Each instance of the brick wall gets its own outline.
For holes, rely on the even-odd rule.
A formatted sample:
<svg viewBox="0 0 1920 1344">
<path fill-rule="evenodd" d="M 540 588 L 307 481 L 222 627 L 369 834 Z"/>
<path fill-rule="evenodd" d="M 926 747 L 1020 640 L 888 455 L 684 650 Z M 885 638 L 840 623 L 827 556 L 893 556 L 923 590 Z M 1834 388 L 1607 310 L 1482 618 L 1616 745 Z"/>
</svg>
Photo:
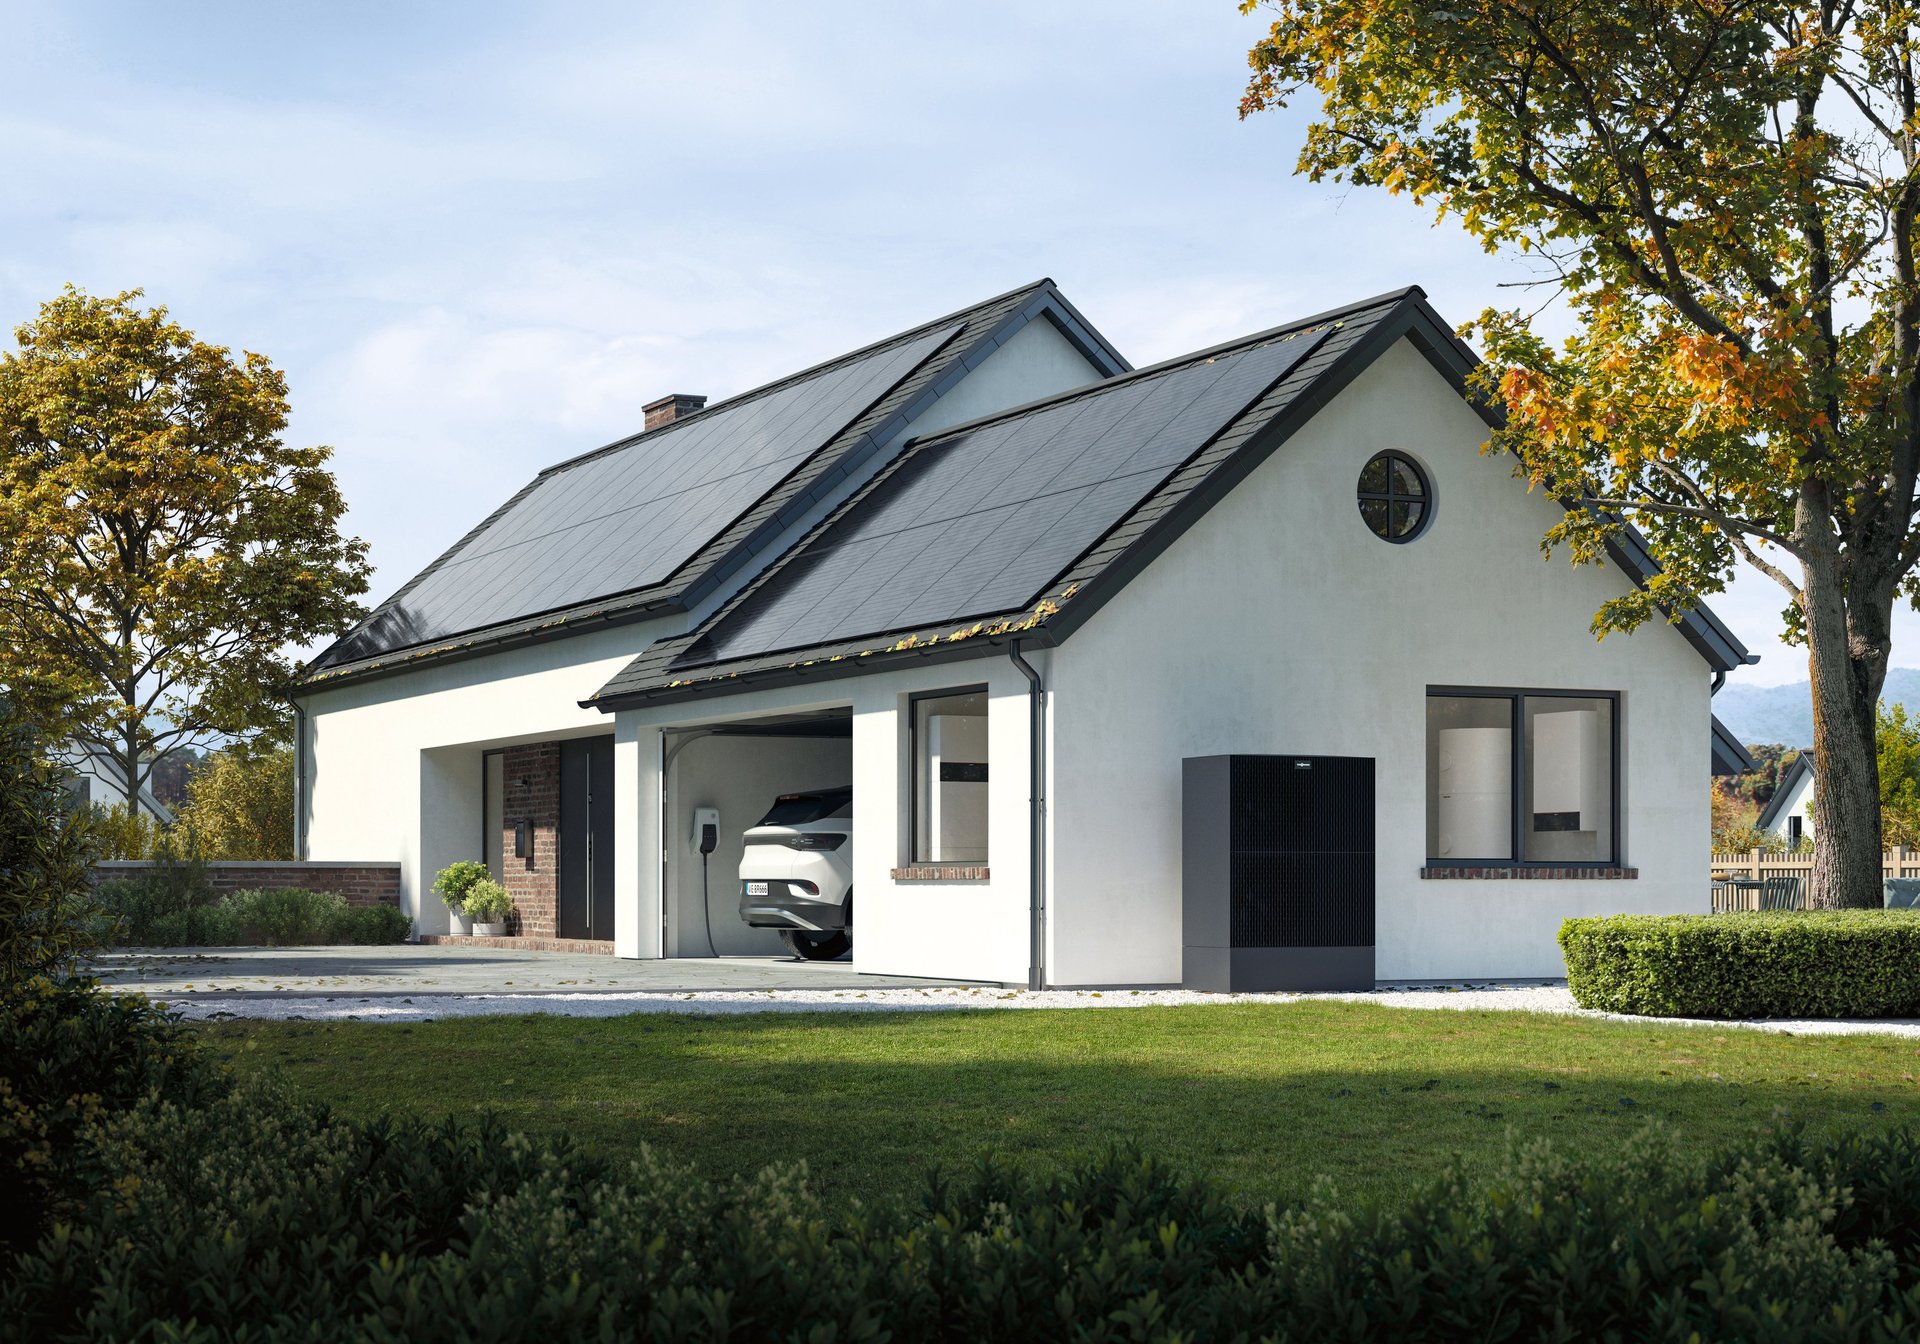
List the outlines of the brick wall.
<svg viewBox="0 0 1920 1344">
<path fill-rule="evenodd" d="M 221 896 L 238 891 L 293 888 L 338 893 L 352 906 L 400 905 L 400 867 L 398 863 L 214 861 L 206 864 L 208 883 Z M 155 870 L 154 864 L 138 861 L 106 861 L 95 866 L 94 881 L 138 877 Z"/>
<path fill-rule="evenodd" d="M 503 880 L 517 907 L 508 927 L 512 934 L 549 939 L 557 936 L 558 844 L 560 785 L 560 744 L 549 742 L 507 748 L 503 761 Z M 514 855 L 514 826 L 523 819 L 531 824 L 530 853 L 523 858 Z"/>
</svg>

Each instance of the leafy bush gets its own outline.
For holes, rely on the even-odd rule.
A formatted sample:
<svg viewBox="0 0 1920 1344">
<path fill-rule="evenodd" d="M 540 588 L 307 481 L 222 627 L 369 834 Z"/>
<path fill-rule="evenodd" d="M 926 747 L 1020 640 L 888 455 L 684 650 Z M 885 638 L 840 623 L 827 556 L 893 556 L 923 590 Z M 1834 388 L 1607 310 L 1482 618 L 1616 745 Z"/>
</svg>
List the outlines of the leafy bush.
<svg viewBox="0 0 1920 1344">
<path fill-rule="evenodd" d="M 433 889 L 443 900 L 449 909 L 456 914 L 464 913 L 464 903 L 472 889 L 479 883 L 490 880 L 489 870 L 483 862 L 469 860 L 457 862 L 440 871 L 433 882 Z"/>
<path fill-rule="evenodd" d="M 190 776 L 186 803 L 180 810 L 175 824 L 207 857 L 216 860 L 290 860 L 294 858 L 294 754 L 291 748 L 266 750 L 250 745 L 215 752 Z"/>
<path fill-rule="evenodd" d="M 1746 912 L 1713 915 L 1619 916 L 1567 920 L 1559 934 L 1573 996 L 1584 1007 L 1624 1013 L 1709 1018 L 1864 1018 L 1910 1016 L 1920 1013 L 1920 911 L 1890 910 Z"/>
<path fill-rule="evenodd" d="M 71 806 L 63 772 L 42 757 L 36 738 L 5 697 L 0 697 L 0 983 L 69 966 L 100 945 L 103 930 L 91 884 L 91 869 L 98 851 L 92 816 Z"/>
<path fill-rule="evenodd" d="M 270 946 L 310 945 L 331 942 L 334 929 L 348 911 L 346 903 L 340 895 L 299 889 L 270 889 L 236 892 L 222 903 L 222 908 L 234 918 L 241 931 L 240 943 Z"/>
<path fill-rule="evenodd" d="M 146 860 L 153 854 L 165 833 L 158 820 L 150 813 L 129 808 L 123 804 L 96 804 L 90 807 L 99 841 L 98 858 L 105 860 Z"/>
<path fill-rule="evenodd" d="M 394 906 L 351 907 L 338 895 L 298 889 L 271 889 L 237 892 L 214 903 L 181 905 L 161 882 L 144 878 L 102 882 L 97 890 L 105 908 L 118 919 L 119 937 L 125 944 L 141 946 L 187 946 L 385 944 L 401 942 L 411 933 L 411 920 Z"/>
<path fill-rule="evenodd" d="M 1148 1158 L 1115 1152 L 1041 1175 L 983 1159 L 959 1175 L 934 1174 L 917 1204 L 828 1206 L 795 1166 L 719 1181 L 640 1153 L 624 1165 L 504 1134 L 497 1125 L 341 1119 L 270 1078 L 232 1086 L 149 1008 L 44 997 L 8 1006 L 0 1062 L 30 1073 L 28 1115 L 68 1108 L 35 1150 L 8 1146 L 9 1174 L 36 1182 L 13 1262 L 0 1270 L 0 1316 L 21 1339 L 786 1340 L 1487 1339 L 1903 1340 L 1920 1327 L 1920 1146 L 1908 1132 L 1820 1141 L 1787 1129 L 1731 1153 L 1704 1154 L 1652 1131 L 1610 1156 L 1566 1156 L 1539 1144 L 1515 1151 L 1510 1172 L 1483 1186 L 1450 1174 L 1400 1212 L 1368 1212 L 1324 1190 L 1302 1206 L 1252 1211 Z"/>
<path fill-rule="evenodd" d="M 397 907 L 388 905 L 349 906 L 335 924 L 330 941 L 335 944 L 388 945 L 406 941 L 413 931 L 413 921 Z"/>
<path fill-rule="evenodd" d="M 128 1112 L 144 1100 L 192 1108 L 229 1092 L 232 1080 L 169 1016 L 139 996 L 108 995 L 82 979 L 57 983 L 43 976 L 8 985 L 0 1023 L 0 1209 L 0 1262 L 12 1246 L 34 1241 L 54 1214 L 70 1214 L 90 1192 L 120 1177 L 102 1164 L 87 1135 L 106 1117 Z"/>
<path fill-rule="evenodd" d="M 515 909 L 513 898 L 503 885 L 488 877 L 472 884 L 466 891 L 462 904 L 464 912 L 476 921 L 491 923 L 505 920 Z"/>
</svg>

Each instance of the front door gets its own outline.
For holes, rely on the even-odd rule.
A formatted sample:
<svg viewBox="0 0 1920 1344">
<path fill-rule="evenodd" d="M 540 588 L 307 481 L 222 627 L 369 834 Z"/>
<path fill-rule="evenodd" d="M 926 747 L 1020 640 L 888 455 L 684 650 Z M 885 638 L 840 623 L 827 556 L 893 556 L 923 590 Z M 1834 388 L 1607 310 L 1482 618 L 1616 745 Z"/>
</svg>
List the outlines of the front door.
<svg viewBox="0 0 1920 1344">
<path fill-rule="evenodd" d="M 558 927 L 560 937 L 610 941 L 613 937 L 614 848 L 613 843 L 613 738 L 605 736 L 565 741 L 561 744 Z"/>
</svg>

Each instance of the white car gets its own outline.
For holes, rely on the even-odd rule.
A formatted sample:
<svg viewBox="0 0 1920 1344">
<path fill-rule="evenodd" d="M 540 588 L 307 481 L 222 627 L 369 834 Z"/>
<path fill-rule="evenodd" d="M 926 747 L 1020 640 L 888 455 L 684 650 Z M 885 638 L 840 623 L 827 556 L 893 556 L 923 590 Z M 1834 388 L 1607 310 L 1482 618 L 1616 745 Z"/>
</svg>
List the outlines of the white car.
<svg viewBox="0 0 1920 1344">
<path fill-rule="evenodd" d="M 851 948 L 852 902 L 852 787 L 848 786 L 779 796 L 765 818 L 744 833 L 740 914 L 749 927 L 778 929 L 785 944 L 800 958 L 811 960 L 838 958 Z"/>
</svg>

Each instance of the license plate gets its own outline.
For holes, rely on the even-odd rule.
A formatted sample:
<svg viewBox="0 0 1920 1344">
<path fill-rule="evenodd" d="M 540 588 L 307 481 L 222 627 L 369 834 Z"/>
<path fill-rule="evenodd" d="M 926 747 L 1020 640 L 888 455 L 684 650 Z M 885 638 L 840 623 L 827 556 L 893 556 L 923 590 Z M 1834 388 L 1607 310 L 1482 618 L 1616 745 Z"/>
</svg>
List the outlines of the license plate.
<svg viewBox="0 0 1920 1344">
<path fill-rule="evenodd" d="M 768 892 L 768 884 L 764 881 L 748 881 L 746 885 L 746 895 L 751 896 L 766 896 Z"/>
</svg>

